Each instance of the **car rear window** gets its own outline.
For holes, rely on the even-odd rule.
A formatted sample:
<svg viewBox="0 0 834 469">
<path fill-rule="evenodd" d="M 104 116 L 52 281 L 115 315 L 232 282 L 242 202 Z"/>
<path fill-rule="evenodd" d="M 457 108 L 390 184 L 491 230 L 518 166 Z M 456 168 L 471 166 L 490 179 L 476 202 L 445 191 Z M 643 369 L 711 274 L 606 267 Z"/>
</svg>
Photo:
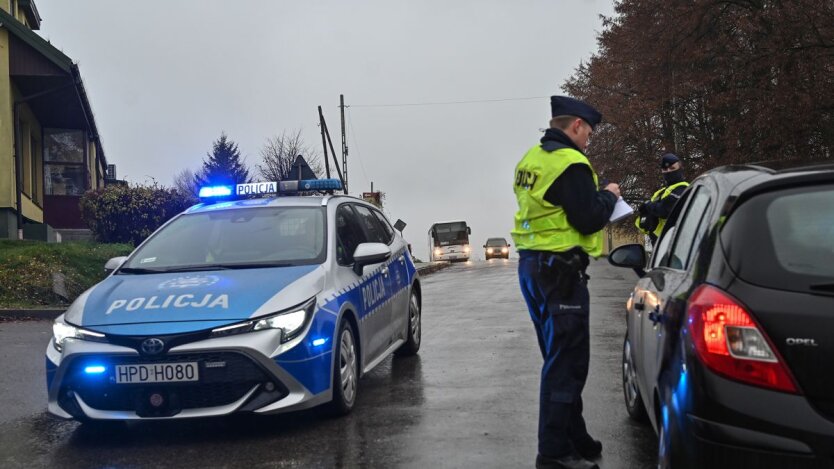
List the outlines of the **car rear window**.
<svg viewBox="0 0 834 469">
<path fill-rule="evenodd" d="M 834 278 L 834 188 L 826 189 L 783 196 L 776 199 L 771 203 L 766 212 L 766 218 L 769 230 L 773 238 L 776 258 L 780 265 L 787 270 L 798 274 L 827 276 Z"/>
<path fill-rule="evenodd" d="M 744 203 L 731 215 L 722 231 L 722 242 L 733 270 L 745 281 L 768 287 L 798 291 L 813 291 L 812 286 L 831 283 L 834 279 L 834 185 L 827 184 L 770 192 L 758 195 Z"/>
</svg>

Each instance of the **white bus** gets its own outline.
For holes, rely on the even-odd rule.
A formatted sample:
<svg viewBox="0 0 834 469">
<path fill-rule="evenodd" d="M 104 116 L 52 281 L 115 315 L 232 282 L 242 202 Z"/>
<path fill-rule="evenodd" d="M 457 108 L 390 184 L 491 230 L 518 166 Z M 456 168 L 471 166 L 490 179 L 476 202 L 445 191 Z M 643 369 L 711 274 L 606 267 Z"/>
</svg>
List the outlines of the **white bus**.
<svg viewBox="0 0 834 469">
<path fill-rule="evenodd" d="M 430 258 L 431 261 L 465 261 L 469 260 L 471 250 L 469 241 L 469 237 L 471 230 L 465 221 L 450 221 L 434 223 L 428 230 L 428 235 Z"/>
</svg>

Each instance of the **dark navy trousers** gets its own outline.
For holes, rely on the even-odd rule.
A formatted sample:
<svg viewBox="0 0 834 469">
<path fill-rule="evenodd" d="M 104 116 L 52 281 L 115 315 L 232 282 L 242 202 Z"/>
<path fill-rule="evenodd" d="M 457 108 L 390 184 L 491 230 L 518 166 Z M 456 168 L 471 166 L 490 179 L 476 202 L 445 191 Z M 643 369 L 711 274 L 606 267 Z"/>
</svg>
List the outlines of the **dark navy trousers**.
<svg viewBox="0 0 834 469">
<path fill-rule="evenodd" d="M 522 293 L 526 301 L 544 361 L 541 374 L 538 443 L 539 455 L 557 458 L 573 453 L 574 444 L 585 444 L 590 440 L 582 413 L 583 408 L 581 396 L 588 374 L 590 355 L 589 316 L 589 294 L 586 280 L 579 280 L 569 298 L 560 297 L 551 274 L 543 273 L 539 270 L 540 257 L 548 254 L 535 251 L 520 251 L 518 273 Z"/>
</svg>

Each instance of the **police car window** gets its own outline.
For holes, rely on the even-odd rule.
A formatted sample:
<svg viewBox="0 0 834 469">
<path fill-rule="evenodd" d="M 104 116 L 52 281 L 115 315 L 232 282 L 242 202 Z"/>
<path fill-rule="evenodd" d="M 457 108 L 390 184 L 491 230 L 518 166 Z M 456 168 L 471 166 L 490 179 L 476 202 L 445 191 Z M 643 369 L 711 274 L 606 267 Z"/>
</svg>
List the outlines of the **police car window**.
<svg viewBox="0 0 834 469">
<path fill-rule="evenodd" d="M 325 251 L 324 209 L 317 207 L 310 208 L 298 207 L 263 207 L 188 214 L 178 217 L 155 235 L 135 253 L 124 267 L 155 270 L 177 270 L 210 266 L 237 267 L 272 265 L 300 265 L 323 262 Z"/>
<path fill-rule="evenodd" d="M 703 188 L 699 188 L 691 198 L 691 202 L 687 208 L 685 213 L 678 223 L 677 233 L 666 265 L 671 268 L 680 270 L 684 270 L 688 269 L 696 241 L 701 239 L 700 232 L 707 227 L 704 224 L 710 200 L 709 193 Z"/>
<path fill-rule="evenodd" d="M 387 220 L 380 212 L 376 210 L 372 210 L 372 213 L 375 215 L 386 234 L 387 235 L 387 239 L 386 243 L 390 243 L 393 239 L 395 233 L 389 222 Z"/>
<path fill-rule="evenodd" d="M 344 265 L 349 265 L 353 263 L 353 255 L 357 246 L 366 241 L 366 237 L 361 227 L 353 210 L 350 205 L 344 204 L 337 209 L 336 218 L 336 237 L 337 263 Z"/>
<path fill-rule="evenodd" d="M 381 226 L 379 221 L 368 208 L 360 205 L 355 205 L 354 207 L 361 223 L 367 234 L 368 240 L 370 242 L 377 242 L 387 244 L 391 241 Z"/>
</svg>

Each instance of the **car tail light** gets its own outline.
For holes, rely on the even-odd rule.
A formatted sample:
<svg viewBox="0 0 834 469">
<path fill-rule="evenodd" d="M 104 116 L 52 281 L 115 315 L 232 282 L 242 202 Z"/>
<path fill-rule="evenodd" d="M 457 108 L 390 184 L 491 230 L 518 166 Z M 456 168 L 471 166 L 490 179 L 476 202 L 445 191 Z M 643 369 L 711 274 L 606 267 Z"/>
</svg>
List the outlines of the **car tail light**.
<svg viewBox="0 0 834 469">
<path fill-rule="evenodd" d="M 709 369 L 728 378 L 754 385 L 790 393 L 799 393 L 799 389 L 787 368 L 764 332 L 740 303 L 718 288 L 708 285 L 701 285 L 692 295 L 688 304 L 688 324 L 698 356 Z"/>
</svg>

